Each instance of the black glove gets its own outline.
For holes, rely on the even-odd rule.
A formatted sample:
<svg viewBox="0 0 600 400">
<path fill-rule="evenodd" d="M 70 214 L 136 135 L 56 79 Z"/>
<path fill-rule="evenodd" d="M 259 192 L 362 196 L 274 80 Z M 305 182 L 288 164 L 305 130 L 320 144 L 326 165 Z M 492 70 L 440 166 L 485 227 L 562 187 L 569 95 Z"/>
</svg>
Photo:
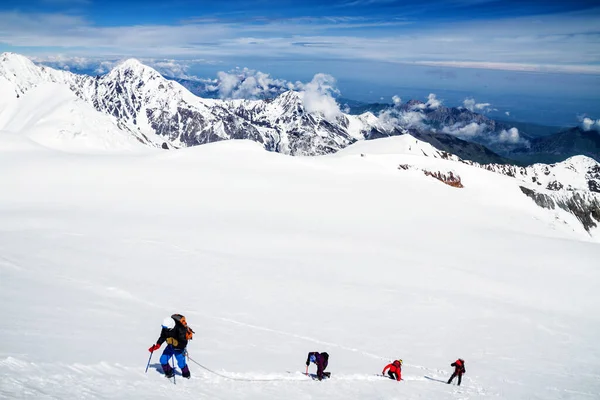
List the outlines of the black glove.
<svg viewBox="0 0 600 400">
<path fill-rule="evenodd" d="M 306 366 L 309 366 L 310 365 L 310 361 L 308 359 L 306 362 Z"/>
</svg>

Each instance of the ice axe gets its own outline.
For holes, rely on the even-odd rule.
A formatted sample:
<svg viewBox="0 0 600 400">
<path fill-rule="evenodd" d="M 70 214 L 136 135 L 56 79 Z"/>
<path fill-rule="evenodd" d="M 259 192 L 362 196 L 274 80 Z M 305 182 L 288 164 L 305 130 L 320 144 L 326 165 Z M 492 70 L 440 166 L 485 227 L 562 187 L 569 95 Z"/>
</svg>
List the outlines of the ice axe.
<svg viewBox="0 0 600 400">
<path fill-rule="evenodd" d="M 149 358 L 145 371 L 146 374 L 147 372 L 149 367 L 149 363 L 150 364 L 153 353 L 153 351 L 152 351 Z"/>
</svg>

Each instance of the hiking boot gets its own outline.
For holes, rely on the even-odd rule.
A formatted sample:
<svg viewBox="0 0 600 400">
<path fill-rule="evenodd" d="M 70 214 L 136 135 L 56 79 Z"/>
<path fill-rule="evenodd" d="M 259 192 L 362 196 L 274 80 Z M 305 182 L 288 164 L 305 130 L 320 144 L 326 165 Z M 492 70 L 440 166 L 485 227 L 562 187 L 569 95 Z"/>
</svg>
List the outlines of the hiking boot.
<svg viewBox="0 0 600 400">
<path fill-rule="evenodd" d="M 167 378 L 170 378 L 174 376 L 174 371 L 172 367 L 168 364 L 163 364 L 161 365 L 164 373 Z"/>
<path fill-rule="evenodd" d="M 183 368 L 182 369 L 182 376 L 185 378 L 190 379 L 191 375 L 191 374 L 187 365 Z"/>
</svg>

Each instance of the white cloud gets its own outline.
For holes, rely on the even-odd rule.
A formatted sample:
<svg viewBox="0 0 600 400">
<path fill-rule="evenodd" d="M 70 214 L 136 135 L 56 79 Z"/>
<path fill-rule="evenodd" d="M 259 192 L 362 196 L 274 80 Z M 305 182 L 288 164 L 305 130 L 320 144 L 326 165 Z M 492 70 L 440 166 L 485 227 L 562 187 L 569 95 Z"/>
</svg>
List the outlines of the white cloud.
<svg viewBox="0 0 600 400">
<path fill-rule="evenodd" d="M 476 112 L 485 113 L 490 111 L 491 104 L 489 103 L 476 103 L 475 99 L 473 98 L 466 98 L 463 102 L 463 107 L 472 112 Z"/>
<path fill-rule="evenodd" d="M 400 97 L 396 95 L 395 94 L 392 98 L 393 103 L 396 107 L 402 104 L 402 101 Z"/>
<path fill-rule="evenodd" d="M 401 126 L 419 128 L 424 128 L 426 127 L 424 123 L 425 116 L 419 112 L 414 112 L 408 111 L 410 112 L 404 112 L 399 115 L 398 121 Z"/>
<path fill-rule="evenodd" d="M 515 144 L 528 142 L 521 138 L 518 129 L 514 127 L 507 130 L 502 130 L 497 134 L 486 124 L 479 124 L 475 122 L 472 122 L 467 124 L 457 123 L 451 126 L 446 126 L 442 128 L 442 132 L 449 134 L 468 140 L 477 138 L 485 142 L 494 143 Z"/>
<path fill-rule="evenodd" d="M 426 106 L 431 109 L 435 109 L 439 108 L 442 104 L 442 101 L 436 98 L 436 96 L 434 93 L 430 93 L 428 96 L 428 101 L 426 102 Z"/>
<path fill-rule="evenodd" d="M 102 61 L 97 64 L 97 65 L 94 70 L 95 74 L 102 75 L 107 73 L 119 63 L 118 61 Z"/>
<path fill-rule="evenodd" d="M 506 110 L 505 115 L 510 116 L 510 112 L 508 110 L 507 112 Z"/>
<path fill-rule="evenodd" d="M 103 73 L 107 72 L 119 62 L 119 60 L 101 60 L 93 58 L 72 56 L 68 56 L 61 54 L 53 54 L 51 55 L 30 57 L 30 59 L 36 63 L 45 65 L 52 68 L 70 71 L 78 71 L 87 70 L 98 71 L 95 73 Z"/>
<path fill-rule="evenodd" d="M 144 62 L 148 65 L 152 67 L 165 76 L 186 79 L 192 78 L 187 73 L 190 67 L 187 63 L 179 61 L 173 60 L 153 60 L 149 62 Z"/>
<path fill-rule="evenodd" d="M 584 117 L 581 124 L 583 130 L 586 131 L 594 130 L 600 132 L 600 119 L 598 120 L 594 120 L 588 117 Z"/>
<path fill-rule="evenodd" d="M 285 80 L 272 78 L 269 74 L 247 68 L 239 69 L 240 68 L 227 72 L 221 71 L 217 73 L 217 78 L 210 80 L 205 79 L 200 81 L 206 83 L 206 91 L 211 92 L 216 92 L 220 98 L 227 99 L 258 99 L 274 97 L 288 90 L 299 90 L 305 86 L 299 82 L 292 82 Z"/>
<path fill-rule="evenodd" d="M 312 81 L 304 85 L 301 93 L 305 109 L 310 113 L 321 113 L 327 120 L 332 120 L 341 115 L 341 111 L 333 95 L 339 93 L 335 86 L 336 82 L 334 78 L 330 75 L 319 73 L 313 77 Z"/>
<path fill-rule="evenodd" d="M 515 144 L 519 143 L 521 140 L 518 129 L 514 127 L 513 127 L 508 130 L 502 130 L 500 133 L 498 137 L 498 141 L 502 143 L 506 143 Z"/>
<path fill-rule="evenodd" d="M 442 101 L 438 99 L 437 98 L 436 94 L 432 93 L 428 94 L 428 99 L 426 103 L 416 104 L 411 108 L 414 110 L 423 110 L 428 108 L 429 109 L 435 109 L 439 108 L 442 104 Z"/>
<path fill-rule="evenodd" d="M 488 125 L 484 124 L 479 124 L 474 122 L 467 124 L 457 123 L 451 126 L 447 126 L 442 129 L 442 132 L 465 138 L 472 138 L 476 137 L 481 136 L 489 130 Z"/>
<path fill-rule="evenodd" d="M 391 131 L 396 127 L 413 128 L 429 131 L 449 134 L 467 140 L 490 144 L 496 143 L 511 144 L 527 144 L 528 142 L 520 137 L 518 129 L 514 127 L 509 129 L 498 132 L 493 131 L 489 125 L 485 123 L 469 122 L 471 123 L 459 122 L 452 125 L 434 128 L 427 119 L 427 113 L 423 112 L 430 106 L 436 107 L 440 107 L 439 101 L 433 93 L 428 98 L 428 103 L 421 104 L 409 111 L 403 111 L 398 108 L 389 108 L 381 112 L 378 116 L 379 127 L 384 130 Z"/>
<path fill-rule="evenodd" d="M 530 72 L 552 72 L 565 73 L 588 74 L 600 74 L 600 66 L 594 65 L 569 65 L 553 64 L 547 63 L 543 64 L 508 62 L 496 62 L 482 61 L 478 62 L 468 61 L 417 61 L 413 64 L 437 67 L 464 68 L 473 69 L 485 69 Z"/>
<path fill-rule="evenodd" d="M 127 59 L 127 57 L 115 58 L 107 58 L 85 57 L 69 56 L 61 54 L 51 54 L 53 55 L 35 56 L 28 57 L 36 63 L 54 68 L 77 72 L 104 74 L 108 72 L 117 65 Z M 188 73 L 192 66 L 199 64 L 213 64 L 215 63 L 202 59 L 189 59 L 185 60 L 165 59 L 138 57 L 140 62 L 155 69 L 160 73 L 169 78 L 177 78 L 208 82 L 208 80 L 198 78 Z"/>
<path fill-rule="evenodd" d="M 598 18 L 586 11 L 488 20 L 441 22 L 433 30 L 414 24 L 410 27 L 410 34 L 398 34 L 396 30 L 378 28 L 388 26 L 391 22 L 366 18 L 304 18 L 249 21 L 241 19 L 237 21 L 211 19 L 183 21 L 175 25 L 99 26 L 81 17 L 63 14 L 8 12 L 0 12 L 0 42 L 20 52 L 41 54 L 43 48 L 59 49 L 62 53 L 79 56 L 188 58 L 201 57 L 207 60 L 229 57 L 296 57 L 300 59 L 356 59 L 437 66 L 528 71 L 552 71 L 576 73 L 600 73 L 600 56 L 598 52 Z M 392 25 L 405 24 L 412 21 L 393 21 Z"/>
<path fill-rule="evenodd" d="M 379 113 L 378 120 L 380 128 L 386 131 L 391 131 L 398 127 L 423 129 L 432 130 L 424 123 L 425 115 L 419 111 L 401 111 L 397 109 L 386 109 Z"/>
</svg>

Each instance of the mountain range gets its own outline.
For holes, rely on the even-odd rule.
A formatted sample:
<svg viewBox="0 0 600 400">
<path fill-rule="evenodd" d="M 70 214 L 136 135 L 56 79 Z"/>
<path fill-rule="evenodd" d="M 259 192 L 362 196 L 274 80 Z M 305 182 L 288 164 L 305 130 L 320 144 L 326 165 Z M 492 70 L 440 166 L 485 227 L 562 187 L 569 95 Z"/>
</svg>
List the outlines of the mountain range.
<svg viewBox="0 0 600 400">
<path fill-rule="evenodd" d="M 91 150 L 101 148 L 113 150 L 188 147 L 232 139 L 244 139 L 259 143 L 267 151 L 298 156 L 313 156 L 337 153 L 355 143 L 398 136 L 405 137 L 403 152 L 451 160 L 520 180 L 523 184 L 522 193 L 532 198 L 541 208 L 561 208 L 576 216 L 588 232 L 600 218 L 600 165 L 590 157 L 596 154 L 594 150 L 555 164 L 535 164 L 529 167 L 518 166 L 479 143 L 464 140 L 446 131 L 462 127 L 484 127 L 492 132 L 507 132 L 507 126 L 463 108 L 448 108 L 432 101 L 427 103 L 412 101 L 383 110 L 377 115 L 369 111 L 355 116 L 331 109 L 333 100 L 327 93 L 287 91 L 271 99 L 257 100 L 233 100 L 205 99 L 194 95 L 178 83 L 165 78 L 155 70 L 132 59 L 122 63 L 103 76 L 80 75 L 36 65 L 25 57 L 10 53 L 0 55 L 0 132 L 25 135 L 36 143 L 61 149 Z M 529 150 L 555 157 L 577 149 L 593 149 L 598 144 L 593 133 L 575 128 L 555 135 L 529 139 L 527 147 L 512 149 L 505 143 L 511 153 L 531 156 Z M 461 187 L 460 179 L 453 171 L 425 170 L 427 175 Z"/>
<path fill-rule="evenodd" d="M 412 100 L 396 106 L 377 104 L 371 109 L 363 107 L 360 114 L 345 113 L 338 110 L 333 114 L 321 112 L 311 102 L 320 106 L 323 100 L 330 100 L 327 94 L 287 91 L 271 99 L 255 100 L 226 100 L 202 98 L 193 94 L 178 82 L 167 79 L 153 69 L 133 59 L 123 62 L 103 76 L 81 75 L 37 65 L 24 56 L 12 53 L 2 53 L 0 57 L 0 83 L 9 100 L 25 96 L 32 89 L 42 84 L 54 83 L 68 87 L 73 94 L 99 112 L 112 118 L 116 128 L 144 144 L 168 148 L 187 147 L 221 140 L 236 139 L 248 139 L 261 143 L 266 150 L 293 155 L 318 155 L 334 153 L 357 141 L 400 135 L 409 133 L 441 150 L 478 163 L 509 163 L 522 164 L 543 161 L 554 162 L 581 154 L 600 160 L 600 134 L 594 131 L 585 132 L 580 128 L 569 129 L 551 136 L 534 137 L 503 122 L 499 122 L 462 107 L 449 107 Z"/>
<path fill-rule="evenodd" d="M 533 162 L 552 163 L 564 160 L 565 156 L 572 156 L 578 154 L 587 156 L 600 161 L 600 133 L 594 130 L 585 130 L 581 127 L 572 127 L 574 128 L 565 129 L 555 134 L 535 138 L 531 140 L 528 147 L 517 148 L 512 151 L 511 156 L 515 159 L 524 163 Z"/>
</svg>

